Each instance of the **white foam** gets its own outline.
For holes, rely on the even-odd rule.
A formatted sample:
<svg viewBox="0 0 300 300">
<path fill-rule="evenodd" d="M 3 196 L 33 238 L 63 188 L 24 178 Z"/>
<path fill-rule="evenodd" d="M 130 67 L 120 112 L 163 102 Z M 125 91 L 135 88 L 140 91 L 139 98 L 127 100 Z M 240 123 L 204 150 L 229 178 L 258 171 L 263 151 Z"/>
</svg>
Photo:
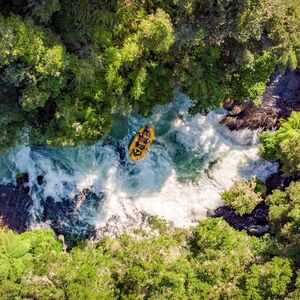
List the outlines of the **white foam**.
<svg viewBox="0 0 300 300">
<path fill-rule="evenodd" d="M 256 175 L 263 179 L 269 174 L 276 171 L 277 166 L 259 158 L 257 140 L 257 132 L 246 130 L 232 132 L 219 123 L 226 112 L 222 110 L 210 112 L 207 116 L 200 115 L 190 116 L 187 111 L 191 104 L 187 97 L 178 94 L 173 104 L 156 108 L 151 118 L 147 120 L 134 114 L 129 117 L 127 127 L 127 134 L 121 142 L 126 148 L 132 136 L 134 131 L 147 122 L 152 122 L 158 133 L 157 139 L 160 144 L 153 144 L 146 157 L 138 163 L 132 163 L 126 158 L 122 161 L 113 145 L 104 145 L 100 142 L 93 145 L 62 149 L 21 147 L 13 150 L 9 153 L 7 165 L 7 172 L 2 172 L 3 182 L 13 181 L 18 172 L 28 172 L 30 180 L 31 194 L 35 202 L 34 211 L 36 215 L 42 212 L 41 199 L 49 196 L 60 202 L 62 198 L 72 198 L 78 193 L 87 188 L 97 194 L 104 193 L 105 197 L 102 201 L 100 210 L 83 211 L 82 219 L 87 218 L 89 222 L 99 228 L 103 227 L 112 216 L 118 216 L 120 229 L 129 220 L 139 222 L 138 212 L 145 212 L 152 215 L 156 215 L 173 222 L 178 226 L 190 226 L 205 216 L 208 209 L 213 209 L 221 204 L 220 193 L 231 186 L 233 182 L 241 178 L 247 178 Z M 187 162 L 191 164 L 188 169 L 192 169 L 195 174 L 191 180 L 184 180 L 180 177 L 190 176 L 179 170 L 180 158 L 181 153 Z M 43 175 L 46 183 L 40 187 L 36 181 L 37 175 Z"/>
</svg>

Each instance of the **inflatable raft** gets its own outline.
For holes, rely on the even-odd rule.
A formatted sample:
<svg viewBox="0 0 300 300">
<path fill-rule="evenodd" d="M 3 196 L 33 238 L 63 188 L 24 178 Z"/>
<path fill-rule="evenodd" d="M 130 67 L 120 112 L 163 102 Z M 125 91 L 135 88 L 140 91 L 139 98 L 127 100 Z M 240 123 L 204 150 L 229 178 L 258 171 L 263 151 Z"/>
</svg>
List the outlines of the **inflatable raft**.
<svg viewBox="0 0 300 300">
<path fill-rule="evenodd" d="M 134 138 L 129 147 L 129 158 L 134 161 L 137 161 L 141 159 L 145 156 L 153 141 L 155 137 L 155 132 L 154 130 L 151 126 L 147 125 L 146 126 L 141 128 L 137 133 Z"/>
</svg>

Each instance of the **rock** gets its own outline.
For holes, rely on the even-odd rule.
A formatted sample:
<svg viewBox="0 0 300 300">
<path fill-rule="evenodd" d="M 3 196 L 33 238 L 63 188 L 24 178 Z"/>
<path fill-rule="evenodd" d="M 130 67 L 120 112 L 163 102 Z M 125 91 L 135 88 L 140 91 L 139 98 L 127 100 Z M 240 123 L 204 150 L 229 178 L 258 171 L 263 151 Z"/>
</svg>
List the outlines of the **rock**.
<svg viewBox="0 0 300 300">
<path fill-rule="evenodd" d="M 220 207 L 215 210 L 213 215 L 210 216 L 217 217 L 223 217 L 231 226 L 237 230 L 246 230 L 249 235 L 260 236 L 268 232 L 269 227 L 267 220 L 268 212 L 268 208 L 265 203 L 260 203 L 252 212 L 251 214 L 247 214 L 242 216 L 236 214 L 234 210 L 225 206 Z"/>
<path fill-rule="evenodd" d="M 283 174 L 281 173 L 274 173 L 267 178 L 265 183 L 266 187 L 266 191 L 268 195 L 269 194 L 275 189 L 279 189 L 283 190 L 287 185 L 287 178 L 283 177 Z"/>
<path fill-rule="evenodd" d="M 39 221 L 48 223 L 57 234 L 69 235 L 72 234 L 79 234 L 83 236 L 90 237 L 95 236 L 95 226 L 88 224 L 89 212 L 99 209 L 104 194 L 97 195 L 88 189 L 85 189 L 72 199 L 61 199 L 60 201 L 56 201 L 51 197 L 47 197 L 42 204 L 44 210 L 41 216 L 34 222 Z M 30 223 L 32 220 L 30 211 L 33 205 L 32 198 L 28 195 L 29 189 L 25 186 L 28 182 L 28 174 L 23 174 L 17 178 L 17 186 L 11 185 L 0 185 L 0 227 L 5 227 L 13 230 L 17 232 L 22 232 L 30 228 Z M 43 177 L 39 176 L 37 180 L 39 184 L 43 184 Z M 82 214 L 86 217 L 81 218 Z"/>
<path fill-rule="evenodd" d="M 30 210 L 33 204 L 33 202 L 31 198 L 26 190 L 24 191 L 23 187 L 19 179 L 19 188 L 12 185 L 0 185 L 0 227 L 6 227 L 13 230 L 17 232 L 22 232 L 26 230 L 28 226 L 30 219 Z"/>
<path fill-rule="evenodd" d="M 223 103 L 223 108 L 229 111 L 231 111 L 236 103 L 237 103 L 237 101 L 231 98 L 226 99 Z"/>
<path fill-rule="evenodd" d="M 38 175 L 40 176 L 37 176 L 37 181 L 39 185 L 42 185 L 44 182 L 44 177 L 42 175 Z"/>
<path fill-rule="evenodd" d="M 261 105 L 255 106 L 252 101 L 246 101 L 240 104 L 237 100 L 229 99 L 224 102 L 223 106 L 228 112 L 228 116 L 224 118 L 221 122 L 227 126 L 232 130 L 238 130 L 248 128 L 254 130 L 258 129 L 265 130 L 269 130 L 276 129 L 279 125 L 279 118 L 288 118 L 293 110 L 300 111 L 300 69 L 293 71 L 287 70 L 283 73 L 277 72 L 272 75 L 269 83 L 262 97 L 262 101 Z"/>
<path fill-rule="evenodd" d="M 61 199 L 60 201 L 56 201 L 51 197 L 47 197 L 43 204 L 44 210 L 41 221 L 45 222 L 50 223 L 50 225 L 57 234 L 69 235 L 72 234 L 79 234 L 86 237 L 94 236 L 95 227 L 88 223 L 88 219 L 90 211 L 98 210 L 100 206 L 102 198 L 104 197 L 104 194 L 99 195 L 99 196 L 92 192 L 88 189 L 85 189 L 77 195 L 72 199 Z M 83 214 L 86 217 L 81 218 Z"/>
<path fill-rule="evenodd" d="M 267 178 L 265 183 L 266 187 L 266 190 L 267 194 L 271 194 L 272 192 L 272 190 L 278 189 L 283 190 L 293 181 L 295 181 L 300 180 L 300 175 L 293 177 L 286 177 L 282 172 L 278 172 L 271 175 Z"/>
<path fill-rule="evenodd" d="M 29 177 L 28 173 L 22 173 L 17 175 L 16 186 L 18 190 L 22 190 L 24 193 L 28 194 L 30 190 L 30 189 L 27 185 L 29 181 Z"/>
<path fill-rule="evenodd" d="M 245 106 L 244 106 L 241 104 L 236 104 L 232 109 L 230 112 L 231 115 L 235 116 L 240 114 L 245 110 Z"/>
</svg>

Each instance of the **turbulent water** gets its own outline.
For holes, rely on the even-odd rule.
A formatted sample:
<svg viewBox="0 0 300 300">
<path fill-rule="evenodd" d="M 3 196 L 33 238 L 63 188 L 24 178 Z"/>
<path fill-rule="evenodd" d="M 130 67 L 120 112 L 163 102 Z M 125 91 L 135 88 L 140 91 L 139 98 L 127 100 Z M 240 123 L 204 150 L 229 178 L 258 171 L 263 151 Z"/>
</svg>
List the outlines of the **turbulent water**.
<svg viewBox="0 0 300 300">
<path fill-rule="evenodd" d="M 114 220 L 115 230 L 123 230 L 129 224 L 140 224 L 143 213 L 157 215 L 171 221 L 178 226 L 189 226 L 205 216 L 208 209 L 212 209 L 220 205 L 220 193 L 231 186 L 235 180 L 256 175 L 263 179 L 271 173 L 277 171 L 275 165 L 258 158 L 257 133 L 246 130 L 235 132 L 231 132 L 218 122 L 225 116 L 225 111 L 221 110 L 214 111 L 205 116 L 201 115 L 192 116 L 187 113 L 191 103 L 187 97 L 181 94 L 176 96 L 172 104 L 155 108 L 152 116 L 148 120 L 133 112 L 127 117 L 116 116 L 111 134 L 102 141 L 89 146 L 85 145 L 60 149 L 47 147 L 30 147 L 22 146 L 0 156 L 0 176 L 2 183 L 15 182 L 16 174 L 26 171 L 29 175 L 30 192 L 34 202 L 33 219 L 38 220 L 38 216 L 43 212 L 43 200 L 50 196 L 57 202 L 67 198 L 72 199 L 77 194 L 88 188 L 97 196 L 97 201 L 78 210 L 78 218 L 100 230 Z M 127 148 L 135 132 L 146 123 L 151 123 L 156 131 L 156 139 L 145 158 L 137 163 L 130 162 L 127 155 Z M 44 183 L 40 186 L 37 182 L 37 175 L 44 175 Z"/>
</svg>

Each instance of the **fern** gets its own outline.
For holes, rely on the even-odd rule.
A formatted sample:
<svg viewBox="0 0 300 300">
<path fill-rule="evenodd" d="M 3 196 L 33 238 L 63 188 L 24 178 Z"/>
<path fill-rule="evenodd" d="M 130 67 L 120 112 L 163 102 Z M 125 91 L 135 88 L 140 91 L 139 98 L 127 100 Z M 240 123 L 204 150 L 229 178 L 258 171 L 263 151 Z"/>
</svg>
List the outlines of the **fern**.
<svg viewBox="0 0 300 300">
<path fill-rule="evenodd" d="M 6 258 L 0 258 L 0 281 L 1 281 L 5 280 L 8 276 L 10 271 L 11 265 L 8 259 Z"/>
<path fill-rule="evenodd" d="M 293 112 L 288 120 L 281 120 L 280 127 L 277 131 L 273 132 L 269 131 L 263 132 L 260 136 L 263 145 L 261 149 L 265 157 L 271 159 L 275 159 L 279 160 L 282 164 L 283 171 L 287 174 L 299 171 L 300 161 L 300 155 L 298 149 L 300 145 L 300 112 Z"/>
<path fill-rule="evenodd" d="M 25 271 L 27 267 L 31 264 L 32 256 L 30 252 L 31 248 L 31 244 L 30 239 L 26 238 L 26 236 L 16 234 L 11 230 L 7 232 L 0 231 L 0 280 L 4 280 L 8 278 L 14 281 L 18 280 Z"/>
<path fill-rule="evenodd" d="M 19 278 L 23 273 L 25 271 L 26 267 L 25 263 L 21 260 L 23 259 L 13 259 L 11 262 L 12 267 L 13 267 L 10 273 L 10 278 L 15 280 Z"/>
<path fill-rule="evenodd" d="M 7 251 L 7 254 L 8 252 L 10 258 L 20 258 L 22 257 L 29 252 L 30 248 L 30 243 L 26 242 L 21 242 L 18 244 L 14 244 L 12 243 Z"/>
<path fill-rule="evenodd" d="M 295 135 L 300 135 L 300 113 L 294 112 L 292 112 L 292 113 L 288 120 L 281 120 L 280 124 L 280 128 L 273 134 L 273 139 L 274 137 L 276 141 L 280 143 L 283 140 L 294 136 Z"/>
<path fill-rule="evenodd" d="M 206 108 L 212 108 L 218 106 L 225 96 L 225 94 L 220 84 L 221 80 L 221 76 L 215 71 L 211 69 L 204 70 L 199 66 L 194 74 L 196 78 L 193 82 L 188 91 L 189 96 L 196 101 L 196 105 L 192 108 L 191 112 L 196 113 L 202 111 Z"/>
<path fill-rule="evenodd" d="M 8 258 L 19 258 L 23 256 L 27 253 L 29 252 L 31 246 L 29 242 L 27 241 L 22 241 L 21 236 L 15 234 L 11 231 L 8 231 L 7 233 L 5 245 L 5 250 L 4 248 L 5 253 Z"/>
</svg>

